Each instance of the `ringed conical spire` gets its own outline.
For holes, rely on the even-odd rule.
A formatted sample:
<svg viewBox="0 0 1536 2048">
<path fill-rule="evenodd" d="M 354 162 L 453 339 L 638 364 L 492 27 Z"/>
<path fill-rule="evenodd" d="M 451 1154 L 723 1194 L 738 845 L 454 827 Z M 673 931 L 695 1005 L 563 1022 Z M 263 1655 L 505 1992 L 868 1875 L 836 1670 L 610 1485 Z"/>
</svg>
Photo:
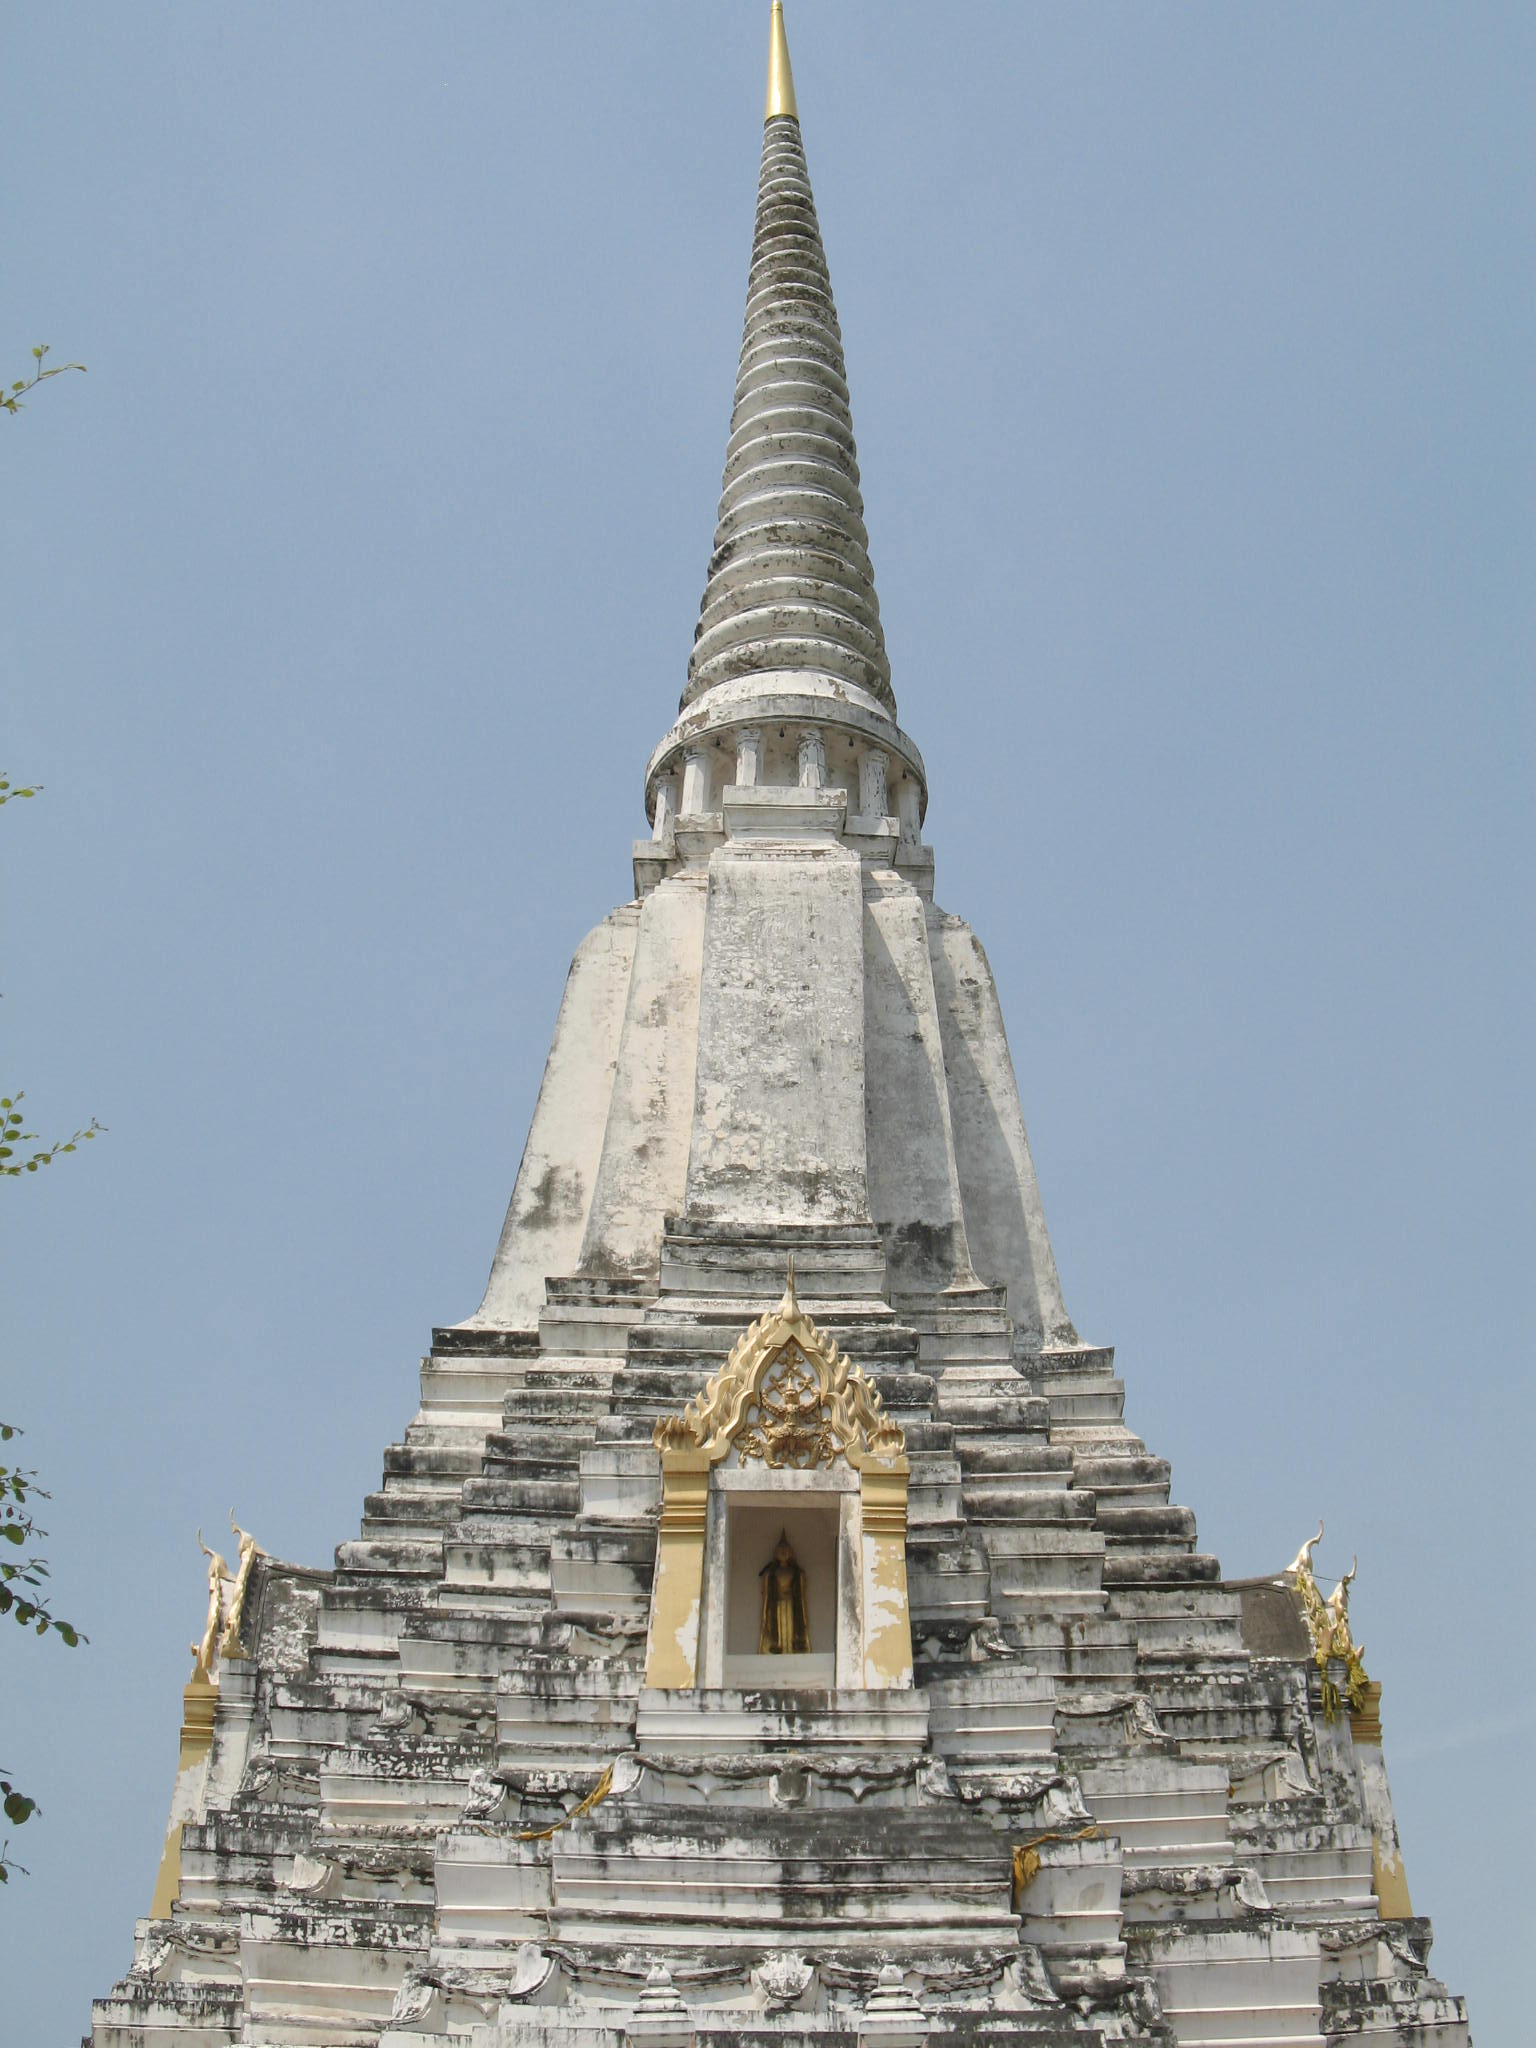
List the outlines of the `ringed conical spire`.
<svg viewBox="0 0 1536 2048">
<path fill-rule="evenodd" d="M 781 6 L 773 0 L 767 108 L 746 316 L 716 534 L 682 708 L 720 684 L 758 675 L 812 675 L 857 688 L 893 716 L 895 705 L 868 548 L 840 330 L 804 154 Z"/>
</svg>

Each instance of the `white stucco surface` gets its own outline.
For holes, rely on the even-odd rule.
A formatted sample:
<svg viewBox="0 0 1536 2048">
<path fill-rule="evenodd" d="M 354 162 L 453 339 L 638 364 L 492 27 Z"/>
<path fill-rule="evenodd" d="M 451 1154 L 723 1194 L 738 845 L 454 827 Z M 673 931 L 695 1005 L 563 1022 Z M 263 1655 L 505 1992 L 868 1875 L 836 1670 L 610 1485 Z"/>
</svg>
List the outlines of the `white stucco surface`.
<svg viewBox="0 0 1536 2048">
<path fill-rule="evenodd" d="M 703 880 L 695 875 L 664 882 L 646 898 L 642 909 L 599 1166 L 579 1264 L 583 1273 L 631 1273 L 655 1270 L 664 1216 L 680 1206 L 686 1167 L 699 1022 L 699 995 L 705 904 Z"/>
<path fill-rule="evenodd" d="M 866 876 L 864 935 L 864 1002 L 866 1057 L 866 1118 L 871 1212 L 884 1237 L 892 1290 L 944 1288 L 971 1276 L 951 1127 L 942 1035 L 935 996 L 923 904 L 916 891 L 888 870 Z"/>
<path fill-rule="evenodd" d="M 485 1295 L 472 1323 L 501 1328 L 536 1329 L 546 1276 L 575 1269 L 597 1174 L 641 912 L 638 903 L 616 908 L 583 942 L 572 961 L 537 1102 Z"/>
<path fill-rule="evenodd" d="M 1024 1347 L 1077 1342 L 1062 1296 L 1024 1123 L 1017 1084 L 994 979 L 982 945 L 964 920 L 930 909 L 928 931 L 959 1177 L 972 1262 L 981 1280 L 1006 1287 L 1017 1339 Z"/>
<path fill-rule="evenodd" d="M 710 855 L 696 1087 L 685 1212 L 694 1220 L 728 1219 L 747 1226 L 786 1222 L 840 1223 L 867 1216 L 864 1085 L 862 888 L 859 858 L 837 843 L 731 842 Z"/>
</svg>

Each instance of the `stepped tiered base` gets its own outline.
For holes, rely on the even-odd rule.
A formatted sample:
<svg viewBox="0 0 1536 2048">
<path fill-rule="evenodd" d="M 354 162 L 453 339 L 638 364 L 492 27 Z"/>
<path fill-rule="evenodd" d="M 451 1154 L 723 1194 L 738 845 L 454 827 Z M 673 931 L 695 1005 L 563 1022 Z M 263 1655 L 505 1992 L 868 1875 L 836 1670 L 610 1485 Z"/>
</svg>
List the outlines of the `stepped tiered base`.
<svg viewBox="0 0 1536 2048">
<path fill-rule="evenodd" d="M 259 1564 L 247 1621 L 249 1661 L 220 1704 L 201 1818 L 183 1829 L 180 1895 L 168 1919 L 141 1925 L 133 1972 L 94 2011 L 95 2048 L 170 2044 L 493 2044 L 658 2039 L 638 2001 L 660 1963 L 686 2038 L 852 2041 L 881 2000 L 880 1969 L 896 1961 L 922 2024 L 959 2040 L 1313 2044 L 1375 2033 L 1424 2048 L 1466 2043 L 1465 2010 L 1428 1976 L 1426 1924 L 1383 1915 L 1373 1880 L 1373 1823 L 1350 1719 L 1326 1720 L 1305 1648 L 1257 1656 L 1243 1634 L 1244 1599 L 1197 1550 L 1193 1516 L 1169 1503 L 1169 1468 L 1126 1430 L 1109 1352 L 1015 1355 L 1006 1308 L 990 1289 L 892 1305 L 867 1242 L 795 1239 L 829 1289 L 805 1305 L 873 1374 L 911 1457 L 909 1579 L 917 1683 L 910 1692 L 651 1693 L 642 1674 L 660 1487 L 651 1426 L 694 1393 L 780 1273 L 789 1240 L 719 1242 L 670 1233 L 667 1289 L 653 1295 L 552 1284 L 543 1335 L 443 1330 L 422 1370 L 422 1407 L 330 1574 Z"/>
</svg>

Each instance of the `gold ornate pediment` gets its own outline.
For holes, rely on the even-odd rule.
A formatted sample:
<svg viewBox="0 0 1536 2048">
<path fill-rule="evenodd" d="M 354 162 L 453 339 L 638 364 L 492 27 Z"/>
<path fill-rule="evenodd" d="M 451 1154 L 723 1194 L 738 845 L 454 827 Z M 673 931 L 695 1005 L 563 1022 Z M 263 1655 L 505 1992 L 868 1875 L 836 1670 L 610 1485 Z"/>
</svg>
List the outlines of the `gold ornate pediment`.
<svg viewBox="0 0 1536 2048">
<path fill-rule="evenodd" d="M 734 1448 L 741 1463 L 760 1461 L 768 1468 L 810 1470 L 846 1457 L 854 1466 L 904 1464 L 904 1432 L 885 1412 L 873 1381 L 814 1326 L 798 1305 L 791 1264 L 785 1295 L 776 1310 L 751 1325 L 732 1350 L 724 1366 L 678 1416 L 664 1418 L 655 1426 L 654 1441 L 662 1453 L 693 1453 L 713 1465 Z"/>
</svg>

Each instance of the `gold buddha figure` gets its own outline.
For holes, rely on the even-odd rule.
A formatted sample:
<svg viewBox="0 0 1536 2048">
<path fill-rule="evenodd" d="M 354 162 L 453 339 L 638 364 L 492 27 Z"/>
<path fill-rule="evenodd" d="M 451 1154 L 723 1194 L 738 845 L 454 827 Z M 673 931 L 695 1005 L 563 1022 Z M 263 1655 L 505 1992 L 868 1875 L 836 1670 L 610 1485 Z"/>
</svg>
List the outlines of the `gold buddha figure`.
<svg viewBox="0 0 1536 2048">
<path fill-rule="evenodd" d="M 758 1654 L 808 1654 L 810 1649 L 804 1573 L 783 1530 L 769 1562 L 760 1570 L 763 1589 Z"/>
</svg>

